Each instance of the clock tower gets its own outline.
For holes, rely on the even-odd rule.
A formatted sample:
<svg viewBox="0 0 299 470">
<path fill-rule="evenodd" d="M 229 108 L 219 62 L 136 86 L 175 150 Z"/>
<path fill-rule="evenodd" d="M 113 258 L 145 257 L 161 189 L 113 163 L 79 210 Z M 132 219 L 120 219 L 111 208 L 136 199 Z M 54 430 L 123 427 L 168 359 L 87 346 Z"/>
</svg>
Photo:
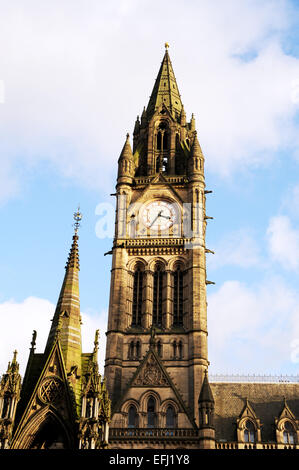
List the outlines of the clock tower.
<svg viewBox="0 0 299 470">
<path fill-rule="evenodd" d="M 109 441 L 112 448 L 146 446 L 144 440 L 155 438 L 157 447 L 183 447 L 184 436 L 188 436 L 189 447 L 214 446 L 214 433 L 211 418 L 213 409 L 212 400 L 207 406 L 199 403 L 201 397 L 211 397 L 207 375 L 208 362 L 207 341 L 206 262 L 205 232 L 206 228 L 204 158 L 197 136 L 194 115 L 188 122 L 168 51 L 168 44 L 165 44 L 165 52 L 149 102 L 135 122 L 132 146 L 128 134 L 119 158 L 116 191 L 116 210 L 115 235 L 112 252 L 111 284 L 105 367 L 105 375 L 112 404 L 112 418 Z M 200 438 L 206 445 L 199 445 Z"/>
</svg>

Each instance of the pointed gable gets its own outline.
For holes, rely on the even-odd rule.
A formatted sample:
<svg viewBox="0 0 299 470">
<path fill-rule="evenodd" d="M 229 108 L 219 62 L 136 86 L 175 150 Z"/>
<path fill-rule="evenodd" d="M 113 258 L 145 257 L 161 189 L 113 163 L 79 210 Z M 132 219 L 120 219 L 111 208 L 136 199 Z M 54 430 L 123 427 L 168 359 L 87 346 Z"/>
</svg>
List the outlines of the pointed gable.
<svg viewBox="0 0 299 470">
<path fill-rule="evenodd" d="M 14 437 L 12 448 L 26 448 L 31 446 L 34 439 L 38 434 L 49 416 L 62 423 L 67 435 L 65 436 L 70 443 L 72 439 L 72 427 L 75 421 L 76 415 L 76 407 L 75 400 L 72 389 L 70 388 L 66 372 L 61 347 L 57 338 L 49 354 L 42 370 L 37 380 L 30 396 L 21 396 L 20 408 L 24 410 L 22 414 L 19 418 L 18 425 Z"/>
<path fill-rule="evenodd" d="M 165 370 L 161 364 L 153 350 L 150 350 L 147 356 L 141 365 L 139 369 L 137 369 L 134 379 L 132 381 L 131 386 L 145 386 L 172 387 L 171 383 Z"/>
</svg>

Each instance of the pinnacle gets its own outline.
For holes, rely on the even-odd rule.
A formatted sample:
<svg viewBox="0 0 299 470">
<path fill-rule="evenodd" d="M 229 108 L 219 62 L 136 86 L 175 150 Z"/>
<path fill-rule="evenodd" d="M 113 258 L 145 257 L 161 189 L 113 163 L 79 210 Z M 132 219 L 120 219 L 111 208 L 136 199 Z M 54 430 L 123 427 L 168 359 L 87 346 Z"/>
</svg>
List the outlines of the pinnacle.
<svg viewBox="0 0 299 470">
<path fill-rule="evenodd" d="M 79 257 L 78 238 L 79 238 L 77 234 L 76 233 L 73 237 L 73 241 L 68 258 L 66 266 L 66 270 L 73 268 L 79 270 Z"/>
<path fill-rule="evenodd" d="M 212 392 L 209 384 L 207 370 L 205 370 L 205 374 L 201 389 L 199 397 L 198 402 L 209 402 L 214 403 L 214 400 Z"/>
<path fill-rule="evenodd" d="M 202 151 L 197 137 L 197 133 L 195 130 L 194 143 L 193 141 L 192 152 L 192 156 L 197 156 L 202 157 Z"/>
<path fill-rule="evenodd" d="M 129 137 L 129 133 L 127 133 L 126 136 L 126 140 L 120 155 L 119 160 L 122 159 L 133 159 L 133 155 L 130 143 Z"/>
</svg>

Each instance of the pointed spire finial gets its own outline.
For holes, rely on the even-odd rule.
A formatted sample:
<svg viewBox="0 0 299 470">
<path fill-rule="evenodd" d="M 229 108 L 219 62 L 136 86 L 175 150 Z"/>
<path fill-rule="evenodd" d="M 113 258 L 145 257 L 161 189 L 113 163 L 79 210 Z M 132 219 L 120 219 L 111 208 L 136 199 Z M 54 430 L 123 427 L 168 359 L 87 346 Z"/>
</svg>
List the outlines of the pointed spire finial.
<svg viewBox="0 0 299 470">
<path fill-rule="evenodd" d="M 75 235 L 77 235 L 79 227 L 80 227 L 80 222 L 82 219 L 82 213 L 80 211 L 80 205 L 78 205 L 78 208 L 76 212 L 75 211 L 73 217 L 75 221 L 74 225 L 73 223 Z"/>
<path fill-rule="evenodd" d="M 13 359 L 12 364 L 15 364 L 16 363 L 17 351 L 16 349 L 13 353 Z"/>
<path fill-rule="evenodd" d="M 165 49 L 167 50 L 169 47 L 169 43 L 167 42 L 165 42 Z"/>
</svg>

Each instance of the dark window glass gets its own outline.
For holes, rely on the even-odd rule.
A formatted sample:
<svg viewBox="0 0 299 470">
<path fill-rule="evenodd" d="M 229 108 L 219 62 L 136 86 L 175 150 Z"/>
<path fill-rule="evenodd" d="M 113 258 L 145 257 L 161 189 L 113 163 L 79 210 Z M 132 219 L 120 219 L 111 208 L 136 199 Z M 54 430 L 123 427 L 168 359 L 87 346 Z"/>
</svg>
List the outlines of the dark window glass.
<svg viewBox="0 0 299 470">
<path fill-rule="evenodd" d="M 154 279 L 153 302 L 153 325 L 160 326 L 162 325 L 162 320 L 163 290 L 163 273 L 158 265 L 154 274 Z"/>
<path fill-rule="evenodd" d="M 183 324 L 183 273 L 180 268 L 179 266 L 176 271 L 174 273 L 174 279 L 173 302 L 173 322 L 175 326 L 182 326 Z"/>
<path fill-rule="evenodd" d="M 128 427 L 131 428 L 137 427 L 137 414 L 136 407 L 133 405 L 131 405 L 129 409 L 128 416 Z"/>
<path fill-rule="evenodd" d="M 294 444 L 295 442 L 295 433 L 294 429 L 292 425 L 288 420 L 284 425 L 283 437 L 284 443 L 290 444 Z"/>
<path fill-rule="evenodd" d="M 247 420 L 246 423 L 244 433 L 244 441 L 250 443 L 254 443 L 255 441 L 255 429 L 253 423 L 249 420 Z"/>
<path fill-rule="evenodd" d="M 175 427 L 175 411 L 172 405 L 169 405 L 166 412 L 166 426 L 167 428 L 171 428 Z"/>
<path fill-rule="evenodd" d="M 154 428 L 155 426 L 155 399 L 152 397 L 150 397 L 148 401 L 147 410 L 147 427 L 150 428 Z"/>
<path fill-rule="evenodd" d="M 132 320 L 132 325 L 141 325 L 142 307 L 143 282 L 143 272 L 139 269 L 137 269 L 134 274 L 133 296 Z"/>
</svg>

